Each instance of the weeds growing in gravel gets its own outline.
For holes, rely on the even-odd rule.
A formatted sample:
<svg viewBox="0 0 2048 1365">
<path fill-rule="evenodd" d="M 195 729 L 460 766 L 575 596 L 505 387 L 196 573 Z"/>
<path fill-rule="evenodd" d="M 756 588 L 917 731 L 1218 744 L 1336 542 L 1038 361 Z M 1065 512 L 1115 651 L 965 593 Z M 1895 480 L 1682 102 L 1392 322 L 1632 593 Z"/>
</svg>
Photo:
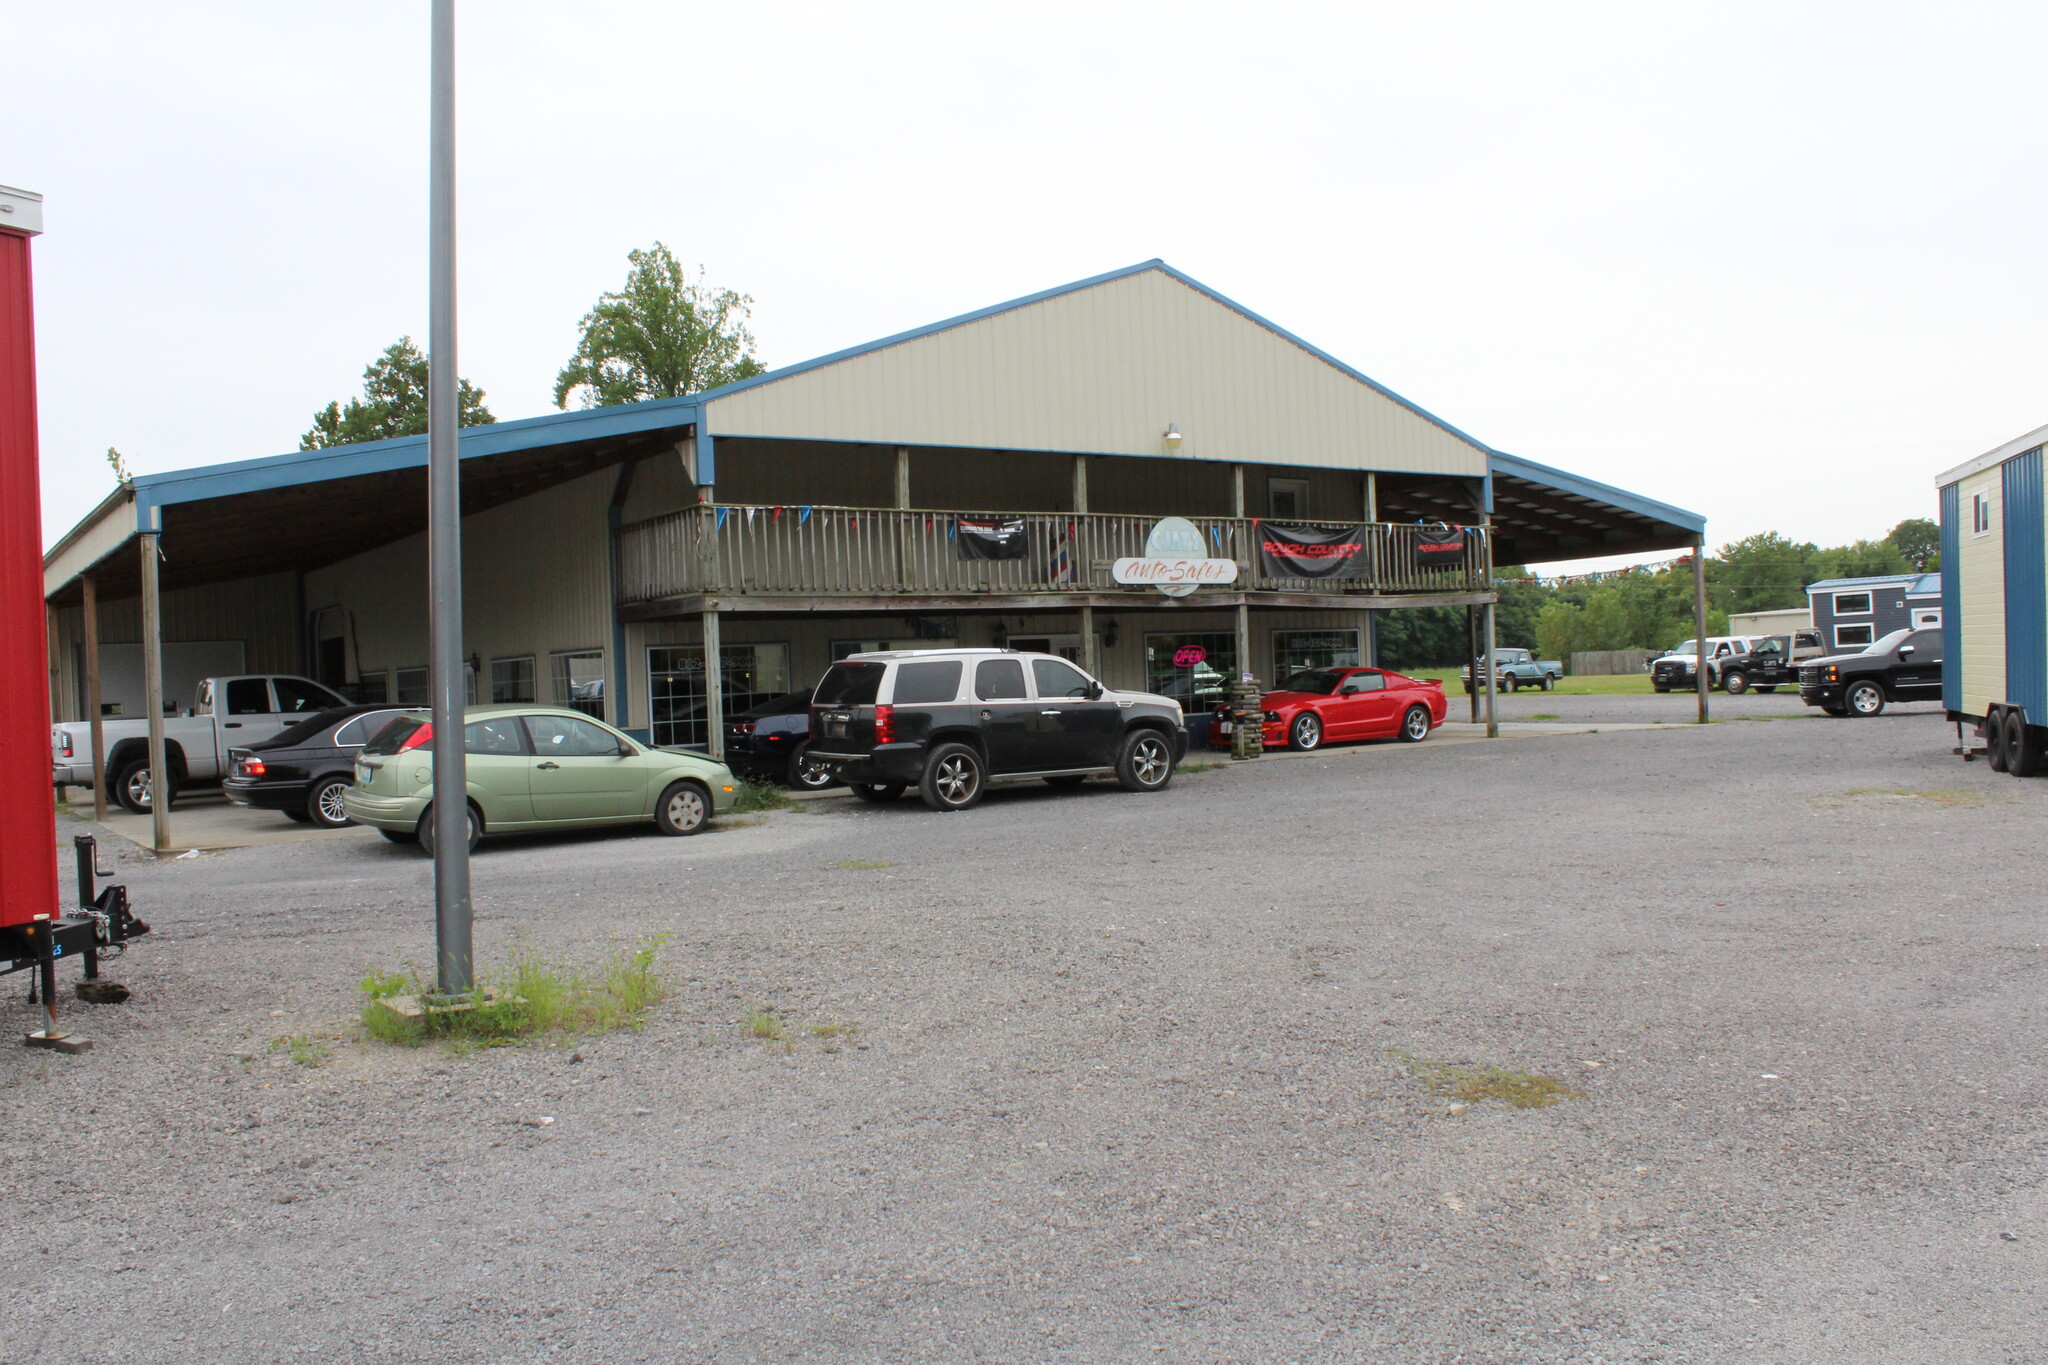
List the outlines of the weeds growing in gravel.
<svg viewBox="0 0 2048 1365">
<path fill-rule="evenodd" d="M 783 789 L 771 783 L 755 779 L 746 779 L 741 784 L 732 809 L 732 814 L 746 814 L 791 808 L 795 804 Z"/>
<path fill-rule="evenodd" d="M 1481 1066 L 1460 1062 L 1444 1062 L 1418 1058 L 1402 1049 L 1389 1048 L 1388 1055 L 1432 1091 L 1465 1104 L 1494 1100 L 1520 1108 L 1546 1107 L 1565 1099 L 1584 1098 L 1584 1093 L 1555 1077 L 1494 1066 Z"/>
<path fill-rule="evenodd" d="M 526 1038 L 557 1034 L 585 1035 L 639 1027 L 647 1010 L 667 992 L 652 964 L 666 936 L 660 936 L 636 950 L 617 952 L 591 969 L 552 964 L 529 950 L 516 955 L 507 969 L 484 982 L 457 1008 L 429 1008 L 422 1013 L 400 1012 L 387 1003 L 404 996 L 419 1001 L 433 994 L 431 984 L 414 969 L 408 973 L 373 971 L 361 982 L 363 1024 L 372 1039 L 412 1047 L 440 1037 L 459 1049 L 507 1044 Z"/>
<path fill-rule="evenodd" d="M 836 861 L 830 865 L 834 870 L 849 871 L 874 871 L 901 866 L 896 862 L 850 858 Z"/>
<path fill-rule="evenodd" d="M 329 1050 L 325 1044 L 303 1035 L 293 1035 L 273 1040 L 268 1051 L 274 1053 L 287 1053 L 294 1064 L 307 1067 L 319 1066 L 328 1060 Z"/>
<path fill-rule="evenodd" d="M 860 1031 L 857 1023 L 849 1021 L 806 1022 L 781 1016 L 774 1006 L 761 1002 L 749 1002 L 744 1023 L 750 1036 L 772 1046 L 779 1044 L 784 1052 L 794 1052 L 797 1042 L 808 1040 L 821 1043 L 825 1052 L 837 1052 L 842 1044 L 856 1040 Z"/>
</svg>

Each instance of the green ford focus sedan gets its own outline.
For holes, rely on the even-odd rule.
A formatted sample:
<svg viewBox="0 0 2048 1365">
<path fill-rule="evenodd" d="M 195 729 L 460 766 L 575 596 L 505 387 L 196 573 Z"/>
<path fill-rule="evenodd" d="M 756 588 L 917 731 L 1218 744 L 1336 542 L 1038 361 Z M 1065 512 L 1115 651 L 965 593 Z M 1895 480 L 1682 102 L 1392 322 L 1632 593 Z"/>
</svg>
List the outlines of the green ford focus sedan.
<svg viewBox="0 0 2048 1365">
<path fill-rule="evenodd" d="M 648 747 L 578 711 L 534 706 L 469 707 L 464 714 L 470 846 L 483 836 L 652 821 L 663 833 L 695 834 L 713 817 L 732 810 L 738 782 L 726 766 L 694 751 Z M 351 821 L 375 828 L 393 842 L 419 842 L 431 853 L 433 837 L 431 817 L 434 737 L 429 718 L 419 713 L 396 718 L 363 747 L 355 763 L 355 784 L 344 794 L 343 806 Z"/>
</svg>

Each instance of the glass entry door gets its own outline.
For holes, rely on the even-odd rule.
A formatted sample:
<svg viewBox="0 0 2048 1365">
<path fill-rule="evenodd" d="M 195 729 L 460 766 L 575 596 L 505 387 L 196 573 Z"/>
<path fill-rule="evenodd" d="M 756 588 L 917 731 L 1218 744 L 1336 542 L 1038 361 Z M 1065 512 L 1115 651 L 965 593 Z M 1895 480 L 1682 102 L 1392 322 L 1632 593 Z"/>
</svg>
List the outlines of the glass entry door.
<svg viewBox="0 0 2048 1365">
<path fill-rule="evenodd" d="M 693 644 L 649 647 L 648 654 L 651 742 L 657 746 L 707 747 L 708 741 L 702 645 Z M 789 691 L 788 646 L 779 644 L 724 646 L 721 651 L 722 696 L 724 712 L 728 717 Z"/>
</svg>

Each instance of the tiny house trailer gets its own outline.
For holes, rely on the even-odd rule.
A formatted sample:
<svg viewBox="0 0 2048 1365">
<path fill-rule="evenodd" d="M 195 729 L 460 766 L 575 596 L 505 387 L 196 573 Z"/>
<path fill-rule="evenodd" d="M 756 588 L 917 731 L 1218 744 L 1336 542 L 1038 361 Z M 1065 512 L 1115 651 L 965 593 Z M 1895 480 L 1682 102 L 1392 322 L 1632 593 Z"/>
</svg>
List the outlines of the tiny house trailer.
<svg viewBox="0 0 2048 1365">
<path fill-rule="evenodd" d="M 2043 447 L 2048 428 L 2044 426 L 1940 475 L 1941 601 L 1945 659 L 1943 705 L 1961 737 L 1964 723 L 1976 725 L 1992 768 L 2027 777 L 2048 769 L 2048 504 L 2044 504 Z M 1974 756 L 1966 742 L 1956 752 Z"/>
</svg>

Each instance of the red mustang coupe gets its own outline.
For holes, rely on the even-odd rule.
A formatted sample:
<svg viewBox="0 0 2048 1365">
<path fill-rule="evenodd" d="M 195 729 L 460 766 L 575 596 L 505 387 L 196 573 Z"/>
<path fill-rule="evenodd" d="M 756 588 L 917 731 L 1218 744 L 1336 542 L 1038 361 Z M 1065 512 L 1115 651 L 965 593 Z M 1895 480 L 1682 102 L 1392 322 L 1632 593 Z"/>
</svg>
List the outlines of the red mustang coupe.
<svg viewBox="0 0 2048 1365">
<path fill-rule="evenodd" d="M 1445 721 L 1447 705 L 1441 681 L 1416 679 L 1384 669 L 1335 667 L 1297 672 L 1261 699 L 1264 710 L 1264 747 L 1314 750 L 1331 741 L 1397 737 L 1406 742 L 1420 742 Z M 1218 708 L 1209 732 L 1214 747 L 1230 747 L 1232 723 L 1227 707 Z"/>
</svg>

